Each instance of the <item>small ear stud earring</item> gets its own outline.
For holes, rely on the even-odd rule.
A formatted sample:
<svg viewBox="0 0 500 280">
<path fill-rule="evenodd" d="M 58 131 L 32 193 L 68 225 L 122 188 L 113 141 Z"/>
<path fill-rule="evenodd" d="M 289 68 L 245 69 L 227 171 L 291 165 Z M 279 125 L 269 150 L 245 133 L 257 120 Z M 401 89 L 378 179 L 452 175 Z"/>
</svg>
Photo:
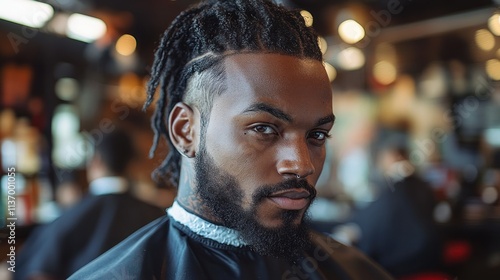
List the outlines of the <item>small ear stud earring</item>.
<svg viewBox="0 0 500 280">
<path fill-rule="evenodd" d="M 296 177 L 298 179 L 302 178 L 301 177 L 301 176 L 297 174 Z"/>
<path fill-rule="evenodd" d="M 182 155 L 186 157 L 188 157 L 187 154 L 189 151 L 188 149 L 184 148 L 183 148 L 180 150 L 177 151 Z"/>
<path fill-rule="evenodd" d="M 183 156 L 187 158 L 193 158 L 195 156 L 195 152 L 192 152 L 192 155 L 188 155 L 189 152 L 190 154 L 190 150 L 186 148 L 182 148 L 182 150 L 178 150 L 179 153 Z"/>
</svg>

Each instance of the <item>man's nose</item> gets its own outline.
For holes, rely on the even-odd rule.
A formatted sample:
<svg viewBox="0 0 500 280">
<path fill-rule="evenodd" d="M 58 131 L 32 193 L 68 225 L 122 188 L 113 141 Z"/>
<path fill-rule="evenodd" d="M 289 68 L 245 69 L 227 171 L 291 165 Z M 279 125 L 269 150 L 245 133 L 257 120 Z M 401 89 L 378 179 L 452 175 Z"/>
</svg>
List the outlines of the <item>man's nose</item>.
<svg viewBox="0 0 500 280">
<path fill-rule="evenodd" d="M 315 169 L 312 160 L 306 139 L 295 139 L 288 141 L 280 148 L 278 152 L 278 157 L 277 168 L 278 173 L 284 176 L 290 176 L 304 178 L 314 173 Z"/>
</svg>

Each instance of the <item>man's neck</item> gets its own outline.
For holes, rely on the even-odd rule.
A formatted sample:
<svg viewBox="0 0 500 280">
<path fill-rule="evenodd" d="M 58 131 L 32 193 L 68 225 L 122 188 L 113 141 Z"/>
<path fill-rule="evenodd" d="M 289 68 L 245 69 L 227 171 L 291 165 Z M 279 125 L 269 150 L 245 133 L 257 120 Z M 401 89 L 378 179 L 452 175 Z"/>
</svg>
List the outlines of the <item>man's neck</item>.
<svg viewBox="0 0 500 280">
<path fill-rule="evenodd" d="M 179 204 L 184 208 L 190 212 L 209 221 L 212 221 L 216 223 L 221 223 L 211 213 L 211 211 L 206 208 L 201 198 L 197 195 L 196 190 L 196 174 L 194 168 L 194 160 L 190 159 L 182 158 L 180 177 L 179 181 L 178 192 L 176 199 Z"/>
</svg>

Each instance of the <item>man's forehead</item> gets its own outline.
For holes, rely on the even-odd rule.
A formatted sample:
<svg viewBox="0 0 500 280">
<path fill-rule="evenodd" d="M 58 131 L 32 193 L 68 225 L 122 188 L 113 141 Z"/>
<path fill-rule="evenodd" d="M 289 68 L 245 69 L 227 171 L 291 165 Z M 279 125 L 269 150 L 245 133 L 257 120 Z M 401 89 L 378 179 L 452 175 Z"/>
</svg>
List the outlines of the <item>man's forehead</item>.
<svg viewBox="0 0 500 280">
<path fill-rule="evenodd" d="M 278 109 L 292 116 L 305 110 L 311 110 L 311 114 L 318 118 L 331 115 L 332 109 L 332 95 L 331 86 L 321 61 L 278 54 L 262 53 L 254 53 L 250 54 L 235 54 L 225 58 L 225 93 L 215 98 L 215 110 L 223 109 L 241 113 L 250 108 L 254 111 L 260 111 L 254 109 L 265 107 Z M 255 106 L 261 104 L 267 106 Z"/>
<path fill-rule="evenodd" d="M 286 84 L 301 83 L 319 84 L 326 88 L 330 89 L 329 81 L 325 70 L 321 62 L 316 60 L 311 59 L 273 53 L 240 53 L 228 56 L 224 60 L 224 66 L 227 85 L 239 85 L 246 84 L 259 87 L 263 89 L 273 90 L 279 86 Z"/>
<path fill-rule="evenodd" d="M 230 68 L 266 68 L 270 66 L 275 69 L 279 69 L 286 65 L 295 64 L 300 68 L 307 67 L 316 64 L 321 64 L 321 62 L 312 58 L 302 57 L 277 53 L 265 52 L 236 52 L 225 56 L 224 61 L 225 67 Z M 292 69 L 295 70 L 300 70 L 298 69 Z"/>
</svg>

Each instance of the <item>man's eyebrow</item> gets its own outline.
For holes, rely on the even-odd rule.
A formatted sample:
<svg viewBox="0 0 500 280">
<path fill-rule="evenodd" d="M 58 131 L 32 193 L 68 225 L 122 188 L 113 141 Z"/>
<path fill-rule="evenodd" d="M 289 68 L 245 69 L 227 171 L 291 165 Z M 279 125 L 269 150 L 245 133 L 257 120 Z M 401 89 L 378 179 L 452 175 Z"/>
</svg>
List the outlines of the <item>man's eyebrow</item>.
<svg viewBox="0 0 500 280">
<path fill-rule="evenodd" d="M 332 114 L 328 116 L 322 118 L 317 121 L 316 126 L 321 126 L 323 125 L 331 122 L 333 126 L 336 118 L 334 114 Z"/>
<path fill-rule="evenodd" d="M 279 119 L 283 120 L 287 122 L 292 122 L 292 119 L 293 120 L 291 116 L 280 109 L 277 108 L 271 105 L 264 103 L 257 103 L 253 104 L 243 111 L 243 113 L 252 112 L 266 112 L 270 114 Z"/>
</svg>

